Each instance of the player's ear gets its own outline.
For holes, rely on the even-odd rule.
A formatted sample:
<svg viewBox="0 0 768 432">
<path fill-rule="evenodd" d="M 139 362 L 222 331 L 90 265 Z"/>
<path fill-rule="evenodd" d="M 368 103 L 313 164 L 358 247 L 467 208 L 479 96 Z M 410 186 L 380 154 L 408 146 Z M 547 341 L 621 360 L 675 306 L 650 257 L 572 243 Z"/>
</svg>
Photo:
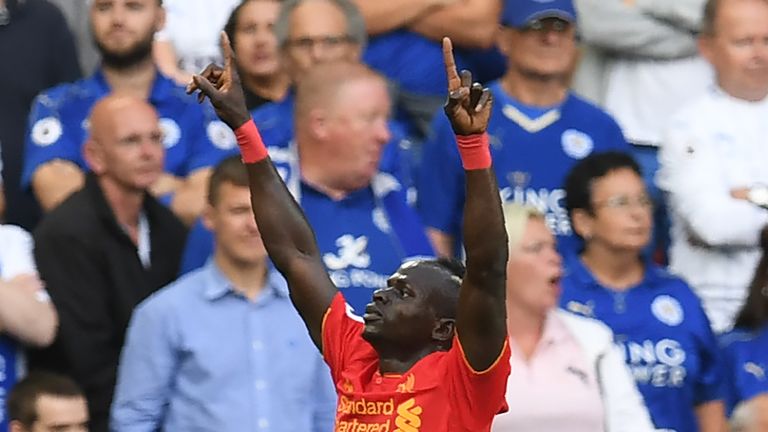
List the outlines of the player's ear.
<svg viewBox="0 0 768 432">
<path fill-rule="evenodd" d="M 433 340 L 442 343 L 449 343 L 453 338 L 455 331 L 455 319 L 449 318 L 441 318 L 436 320 L 435 327 L 433 328 L 432 335 Z"/>
</svg>

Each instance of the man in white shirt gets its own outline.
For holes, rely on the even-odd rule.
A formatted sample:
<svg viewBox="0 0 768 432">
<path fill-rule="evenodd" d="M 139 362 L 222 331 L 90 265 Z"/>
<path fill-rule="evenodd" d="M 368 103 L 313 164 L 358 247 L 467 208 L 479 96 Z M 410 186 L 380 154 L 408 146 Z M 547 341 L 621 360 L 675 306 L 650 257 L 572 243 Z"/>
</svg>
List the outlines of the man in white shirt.
<svg viewBox="0 0 768 432">
<path fill-rule="evenodd" d="M 716 73 L 716 85 L 675 115 L 666 134 L 659 156 L 660 168 L 657 178 L 658 187 L 667 192 L 672 214 L 672 244 L 670 252 L 670 265 L 672 270 L 687 279 L 701 297 L 715 331 L 723 331 L 730 327 L 735 313 L 743 302 L 760 254 L 759 241 L 761 233 L 768 223 L 768 211 L 760 207 L 768 207 L 768 147 L 768 42 L 768 0 L 709 0 L 706 7 L 700 46 L 702 56 L 713 65 Z"/>
</svg>

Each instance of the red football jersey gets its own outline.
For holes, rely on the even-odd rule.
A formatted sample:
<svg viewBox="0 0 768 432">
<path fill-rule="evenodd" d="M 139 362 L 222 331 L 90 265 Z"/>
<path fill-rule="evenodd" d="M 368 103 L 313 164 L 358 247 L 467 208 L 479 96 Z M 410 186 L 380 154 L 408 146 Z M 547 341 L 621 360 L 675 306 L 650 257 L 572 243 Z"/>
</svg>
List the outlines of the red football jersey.
<svg viewBox="0 0 768 432">
<path fill-rule="evenodd" d="M 380 374 L 378 354 L 362 337 L 364 325 L 359 319 L 354 319 L 342 295 L 337 293 L 326 315 L 323 324 L 323 348 L 325 360 L 330 367 L 339 398 L 337 409 L 335 432 L 484 432 L 489 430 L 494 415 L 507 410 L 505 399 L 507 379 L 510 372 L 510 349 L 507 342 L 498 359 L 487 371 L 475 372 L 465 359 L 459 340 L 455 337 L 450 351 L 433 353 L 421 359 L 405 374 Z"/>
</svg>

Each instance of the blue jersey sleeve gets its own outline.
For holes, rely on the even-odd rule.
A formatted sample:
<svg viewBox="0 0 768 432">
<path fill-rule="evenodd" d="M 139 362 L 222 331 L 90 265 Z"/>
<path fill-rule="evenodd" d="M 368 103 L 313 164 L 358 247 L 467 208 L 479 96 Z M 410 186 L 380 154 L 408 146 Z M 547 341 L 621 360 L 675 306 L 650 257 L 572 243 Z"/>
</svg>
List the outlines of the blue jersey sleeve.
<svg viewBox="0 0 768 432">
<path fill-rule="evenodd" d="M 235 136 L 231 129 L 217 117 L 210 103 L 206 101 L 202 106 L 191 104 L 189 109 L 194 111 L 189 115 L 199 120 L 188 123 L 191 129 L 187 131 L 191 144 L 186 173 L 183 175 L 188 175 L 196 170 L 213 166 L 225 158 L 237 153 L 237 145 Z"/>
<path fill-rule="evenodd" d="M 32 177 L 37 168 L 44 163 L 57 159 L 72 161 L 82 168 L 85 168 L 81 155 L 82 135 L 81 124 L 69 125 L 62 117 L 62 91 L 54 91 L 41 94 L 34 101 L 30 113 L 27 131 L 25 139 L 24 162 L 21 185 L 25 189 L 31 186 Z"/>
<path fill-rule="evenodd" d="M 418 209 L 424 224 L 428 227 L 434 228 L 458 238 L 460 234 L 463 207 L 465 196 L 464 185 L 464 175 L 453 132 L 449 123 L 445 116 L 438 114 L 433 122 L 431 136 L 424 144 L 417 184 L 418 188 Z"/>
<path fill-rule="evenodd" d="M 766 339 L 768 327 L 762 329 L 762 336 L 757 336 L 749 331 L 735 330 L 722 336 L 721 341 L 723 348 L 723 358 L 727 384 L 726 403 L 727 414 L 730 415 L 733 409 L 741 402 L 762 394 L 768 393 L 768 379 L 766 367 L 768 363 Z"/>
</svg>

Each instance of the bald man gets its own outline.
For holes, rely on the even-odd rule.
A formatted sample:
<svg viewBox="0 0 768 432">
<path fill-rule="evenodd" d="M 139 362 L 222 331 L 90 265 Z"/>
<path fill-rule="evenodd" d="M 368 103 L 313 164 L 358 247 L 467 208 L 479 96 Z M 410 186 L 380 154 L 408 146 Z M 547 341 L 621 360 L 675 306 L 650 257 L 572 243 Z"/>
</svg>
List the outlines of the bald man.
<svg viewBox="0 0 768 432">
<path fill-rule="evenodd" d="M 162 175 L 164 155 L 163 138 L 155 109 L 144 100 L 124 95 L 109 95 L 95 104 L 90 116 L 90 134 L 84 147 L 84 157 L 91 171 L 87 174 L 84 186 L 46 216 L 35 231 L 35 256 L 40 272 L 60 317 L 60 326 L 53 345 L 48 349 L 32 353 L 30 361 L 33 368 L 40 367 L 70 375 L 84 390 L 88 401 L 92 432 L 107 431 L 108 414 L 116 379 L 116 369 L 128 322 L 134 307 L 146 297 L 175 279 L 186 234 L 184 226 L 168 209 L 153 198 L 147 189 Z"/>
</svg>

